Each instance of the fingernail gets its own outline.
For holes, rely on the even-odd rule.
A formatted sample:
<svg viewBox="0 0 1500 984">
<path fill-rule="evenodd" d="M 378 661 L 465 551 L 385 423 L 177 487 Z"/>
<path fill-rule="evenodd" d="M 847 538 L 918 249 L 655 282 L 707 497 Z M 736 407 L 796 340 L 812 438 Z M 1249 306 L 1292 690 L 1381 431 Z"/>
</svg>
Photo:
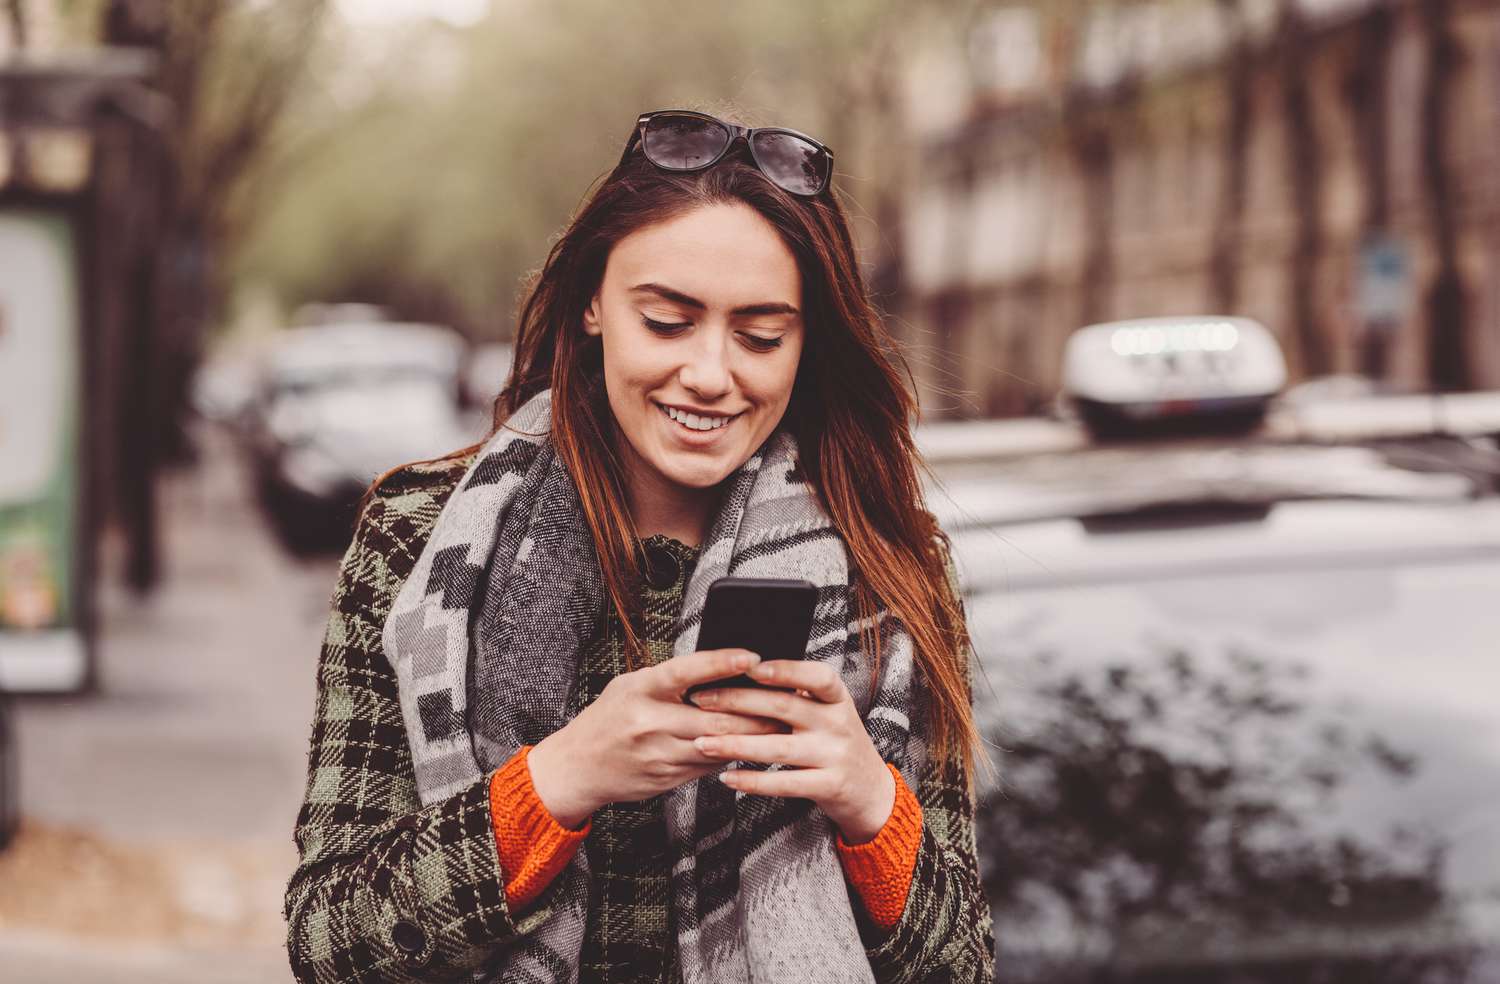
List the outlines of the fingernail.
<svg viewBox="0 0 1500 984">
<path fill-rule="evenodd" d="M 714 743 L 711 738 L 703 737 L 694 738 L 694 744 L 700 752 L 711 752 L 714 748 Z"/>
<path fill-rule="evenodd" d="M 734 659 L 734 664 L 737 669 L 746 669 L 754 665 L 758 660 L 758 656 L 752 653 L 740 653 Z"/>
</svg>

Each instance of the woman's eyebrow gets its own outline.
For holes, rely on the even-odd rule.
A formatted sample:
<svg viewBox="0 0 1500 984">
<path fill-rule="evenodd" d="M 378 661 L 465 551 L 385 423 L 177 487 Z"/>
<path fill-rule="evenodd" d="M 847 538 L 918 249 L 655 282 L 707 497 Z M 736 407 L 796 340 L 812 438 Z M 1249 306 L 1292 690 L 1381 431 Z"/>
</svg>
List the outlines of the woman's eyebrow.
<svg viewBox="0 0 1500 984">
<path fill-rule="evenodd" d="M 705 310 L 707 306 L 704 302 L 667 286 L 649 281 L 630 288 L 631 292 L 650 293 L 669 301 L 699 310 Z M 731 315 L 795 315 L 799 313 L 797 307 L 784 302 L 763 302 L 737 307 L 731 310 Z"/>
</svg>

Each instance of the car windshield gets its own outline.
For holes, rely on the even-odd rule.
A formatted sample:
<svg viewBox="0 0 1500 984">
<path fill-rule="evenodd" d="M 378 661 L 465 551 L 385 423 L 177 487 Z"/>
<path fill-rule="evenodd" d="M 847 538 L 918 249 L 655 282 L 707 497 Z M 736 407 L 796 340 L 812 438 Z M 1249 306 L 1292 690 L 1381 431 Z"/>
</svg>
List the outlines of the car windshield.
<svg viewBox="0 0 1500 984">
<path fill-rule="evenodd" d="M 426 367 L 390 364 L 337 367 L 323 365 L 289 368 L 277 374 L 270 387 L 271 397 L 319 395 L 338 392 L 379 390 L 397 387 L 406 389 L 445 384 L 443 375 Z"/>
</svg>

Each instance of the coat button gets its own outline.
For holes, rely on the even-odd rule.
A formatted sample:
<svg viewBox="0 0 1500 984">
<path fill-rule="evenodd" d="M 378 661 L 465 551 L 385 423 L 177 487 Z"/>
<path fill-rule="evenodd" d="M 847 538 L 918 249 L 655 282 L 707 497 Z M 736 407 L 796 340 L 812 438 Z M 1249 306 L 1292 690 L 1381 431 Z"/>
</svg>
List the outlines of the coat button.
<svg viewBox="0 0 1500 984">
<path fill-rule="evenodd" d="M 649 587 L 657 591 L 666 591 L 675 585 L 681 573 L 681 562 L 675 554 L 666 548 L 653 544 L 646 548 L 645 578 Z"/>
<path fill-rule="evenodd" d="M 391 938 L 395 945 L 406 954 L 414 956 L 422 952 L 427 945 L 427 937 L 424 931 L 414 923 L 408 920 L 403 919 L 397 921 L 391 929 Z"/>
</svg>

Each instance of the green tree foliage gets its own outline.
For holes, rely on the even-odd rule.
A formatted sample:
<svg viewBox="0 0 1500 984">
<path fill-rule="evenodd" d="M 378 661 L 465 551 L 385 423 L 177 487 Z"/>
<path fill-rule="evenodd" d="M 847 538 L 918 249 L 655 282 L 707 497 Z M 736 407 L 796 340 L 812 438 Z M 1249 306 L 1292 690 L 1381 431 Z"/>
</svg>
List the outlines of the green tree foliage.
<svg viewBox="0 0 1500 984">
<path fill-rule="evenodd" d="M 483 22 L 464 30 L 437 23 L 405 26 L 373 56 L 371 39 L 336 38 L 319 68 L 321 83 L 299 107 L 298 135 L 286 143 L 256 189 L 256 209 L 248 215 L 236 270 L 244 281 L 271 284 L 285 304 L 338 296 L 386 301 L 409 314 L 443 318 L 487 337 L 507 334 L 521 278 L 543 260 L 551 238 L 615 162 L 637 113 L 654 108 L 695 107 L 761 123 L 778 122 L 816 134 L 836 149 L 840 185 L 863 214 L 900 179 L 880 162 L 903 146 L 892 90 L 901 46 L 926 11 L 952 17 L 968 4 L 951 0 L 902 5 L 886 0 L 813 4 L 784 0 L 755 4 L 642 2 L 618 5 L 590 0 L 503 0 Z"/>
</svg>

